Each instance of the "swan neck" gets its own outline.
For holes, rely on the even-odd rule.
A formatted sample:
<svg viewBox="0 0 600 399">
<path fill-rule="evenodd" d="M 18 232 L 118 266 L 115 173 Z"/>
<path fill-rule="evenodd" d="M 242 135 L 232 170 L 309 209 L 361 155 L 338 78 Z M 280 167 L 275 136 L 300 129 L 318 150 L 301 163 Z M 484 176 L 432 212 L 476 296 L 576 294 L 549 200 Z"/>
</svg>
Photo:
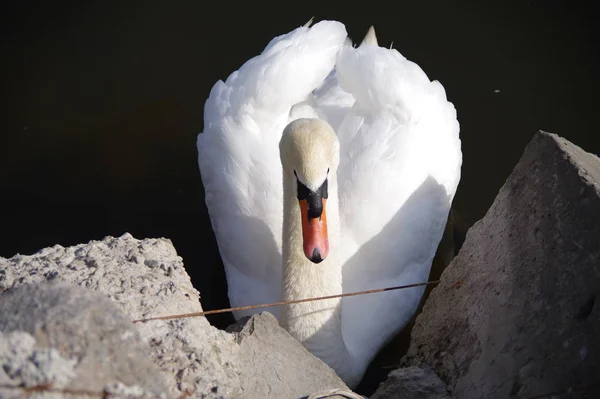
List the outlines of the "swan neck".
<svg viewBox="0 0 600 399">
<path fill-rule="evenodd" d="M 329 254 L 321 263 L 315 264 L 306 258 L 302 248 L 302 232 L 300 208 L 293 186 L 296 182 L 287 178 L 284 182 L 284 215 L 282 248 L 283 262 L 283 278 L 282 297 L 284 301 L 341 294 L 343 290 L 342 283 L 342 265 L 339 260 L 340 240 L 340 220 L 339 216 L 337 186 L 335 179 L 329 179 L 329 197 L 326 204 L 328 239 L 329 237 Z M 357 363 L 344 342 L 342 326 L 342 298 L 334 298 L 325 300 L 313 301 L 283 306 L 281 313 L 281 325 L 310 351 L 334 369 L 347 384 L 357 383 L 363 372 L 356 369 Z"/>
<path fill-rule="evenodd" d="M 329 197 L 325 206 L 325 210 L 327 217 L 327 226 L 330 251 L 328 256 L 320 263 L 316 264 L 307 259 L 303 251 L 302 222 L 299 203 L 290 184 L 284 184 L 284 222 L 282 246 L 284 286 L 283 293 L 283 300 L 290 300 L 320 296 L 333 295 L 342 293 L 342 269 L 338 257 L 340 232 L 337 190 L 335 182 L 329 179 Z M 337 298 L 328 303 L 339 303 L 341 299 Z"/>
</svg>

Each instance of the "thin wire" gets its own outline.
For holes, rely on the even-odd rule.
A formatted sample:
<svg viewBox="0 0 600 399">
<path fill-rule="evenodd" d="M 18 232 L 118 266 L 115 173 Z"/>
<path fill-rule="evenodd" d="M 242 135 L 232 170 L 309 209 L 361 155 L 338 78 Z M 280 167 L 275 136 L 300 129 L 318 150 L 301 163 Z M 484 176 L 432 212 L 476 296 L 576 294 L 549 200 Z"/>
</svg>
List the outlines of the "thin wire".
<svg viewBox="0 0 600 399">
<path fill-rule="evenodd" d="M 247 310 L 300 303 L 337 298 L 361 295 L 404 289 L 424 286 L 438 284 L 441 280 L 435 280 L 426 282 L 404 285 L 354 292 L 318 297 L 308 298 L 270 303 L 237 307 L 182 314 L 157 317 L 146 318 L 132 321 L 135 323 L 156 320 L 169 320 L 195 317 L 241 310 Z"/>
</svg>

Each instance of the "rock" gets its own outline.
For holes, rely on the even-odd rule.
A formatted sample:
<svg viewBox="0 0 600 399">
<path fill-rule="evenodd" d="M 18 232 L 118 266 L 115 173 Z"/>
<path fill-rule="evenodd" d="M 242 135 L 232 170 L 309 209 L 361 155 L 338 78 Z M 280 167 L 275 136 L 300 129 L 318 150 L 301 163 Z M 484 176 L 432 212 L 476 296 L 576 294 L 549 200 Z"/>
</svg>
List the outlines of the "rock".
<svg viewBox="0 0 600 399">
<path fill-rule="evenodd" d="M 379 386 L 376 392 L 372 395 L 370 399 L 450 399 L 445 385 L 431 369 L 423 369 L 416 367 L 409 367 L 405 368 L 400 368 L 395 370 L 390 373 L 387 380 Z"/>
<path fill-rule="evenodd" d="M 154 397 L 167 393 L 168 389 L 161 372 L 152 362 L 134 326 L 112 301 L 99 293 L 65 284 L 46 283 L 22 285 L 0 295 L 0 365 L 2 386 L 34 388 L 46 386 L 58 389 L 83 390 L 93 392 L 103 392 L 105 387 L 116 384 L 134 387 L 143 395 Z M 0 390 L 0 397 L 22 397 L 24 391 L 16 389 Z"/>
<path fill-rule="evenodd" d="M 23 331 L 16 331 L 6 334 L 0 331 L 0 388 L 0 398 L 21 397 L 23 392 L 15 387 L 33 387 L 40 386 L 50 383 L 57 387 L 66 387 L 75 375 L 76 360 L 66 359 L 54 348 L 46 348 L 37 346 L 35 337 Z"/>
<path fill-rule="evenodd" d="M 346 385 L 335 375 L 331 369 L 307 351 L 283 329 L 279 327 L 274 317 L 267 313 L 251 317 L 235 334 L 213 328 L 203 316 L 170 320 L 156 320 L 133 324 L 146 344 L 151 358 L 162 371 L 170 389 L 169 397 L 177 397 L 186 392 L 194 397 L 215 398 L 260 398 L 276 397 L 297 398 L 328 389 L 347 389 Z M 163 239 L 136 240 L 128 233 L 119 238 L 108 237 L 102 240 L 67 248 L 56 246 L 44 249 L 31 256 L 18 255 L 10 259 L 0 258 L 0 290 L 7 290 L 24 284 L 53 280 L 63 281 L 100 291 L 115 302 L 130 320 L 202 311 L 198 292 L 194 289 L 179 257 L 169 240 Z"/>
<path fill-rule="evenodd" d="M 235 333 L 235 339 L 239 347 L 237 361 L 246 366 L 240 368 L 240 380 L 245 382 L 243 391 L 256 393 L 252 397 L 298 398 L 323 389 L 334 388 L 348 389 L 331 368 L 325 367 L 323 362 L 314 356 L 308 356 L 305 348 L 279 325 L 275 317 L 266 311 L 260 314 L 251 316 L 228 330 Z M 289 381 L 290 386 L 280 382 Z"/>
<path fill-rule="evenodd" d="M 165 239 L 154 239 L 136 240 L 129 233 L 118 238 L 108 237 L 102 241 L 95 241 L 66 248 L 59 245 L 43 249 L 31 256 L 17 255 L 9 259 L 0 258 L 0 291 L 23 284 L 45 281 L 61 281 L 102 292 L 118 304 L 123 311 L 133 319 L 138 319 L 153 315 L 158 311 L 164 311 L 173 314 L 200 311 L 199 294 L 192 286 L 181 259 L 170 241 Z"/>
<path fill-rule="evenodd" d="M 228 333 L 217 329 L 209 325 L 205 318 L 195 318 L 172 321 L 168 323 L 161 321 L 152 321 L 144 323 L 148 335 L 152 330 L 158 335 L 151 340 L 160 343 L 160 356 L 171 357 L 185 365 L 176 371 L 179 389 L 201 397 L 260 398 L 299 398 L 315 391 L 331 388 L 348 388 L 335 373 L 320 360 L 311 354 L 279 325 L 274 316 L 267 312 L 263 312 L 248 319 Z M 174 333 L 176 340 L 171 339 Z M 176 370 L 169 368 L 171 373 Z"/>
<path fill-rule="evenodd" d="M 541 131 L 533 139 L 484 218 L 470 229 L 460 253 L 443 273 L 440 284 L 433 290 L 412 332 L 412 341 L 403 365 L 429 365 L 446 382 L 452 395 L 458 398 L 494 398 L 529 397 L 556 392 L 571 392 L 569 397 L 600 398 L 600 339 L 600 160 L 564 139 Z"/>
</svg>

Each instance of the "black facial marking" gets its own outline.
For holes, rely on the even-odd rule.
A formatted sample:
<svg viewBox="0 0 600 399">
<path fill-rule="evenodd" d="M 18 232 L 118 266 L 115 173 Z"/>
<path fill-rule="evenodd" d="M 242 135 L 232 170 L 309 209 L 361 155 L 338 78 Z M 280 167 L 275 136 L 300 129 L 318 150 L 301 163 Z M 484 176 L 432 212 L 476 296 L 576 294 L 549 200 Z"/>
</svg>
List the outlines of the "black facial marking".
<svg viewBox="0 0 600 399">
<path fill-rule="evenodd" d="M 309 220 L 315 218 L 320 218 L 323 211 L 322 198 L 328 199 L 328 180 L 326 179 L 320 187 L 315 191 L 311 190 L 297 179 L 297 186 L 298 200 L 306 200 L 307 204 L 308 216 Z"/>
</svg>

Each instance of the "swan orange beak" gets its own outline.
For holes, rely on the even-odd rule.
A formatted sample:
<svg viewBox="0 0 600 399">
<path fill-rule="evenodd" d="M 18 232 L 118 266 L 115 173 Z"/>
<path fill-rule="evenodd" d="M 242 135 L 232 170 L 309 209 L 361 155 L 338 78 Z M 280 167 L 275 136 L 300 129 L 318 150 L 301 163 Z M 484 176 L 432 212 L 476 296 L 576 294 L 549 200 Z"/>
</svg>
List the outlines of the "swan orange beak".
<svg viewBox="0 0 600 399">
<path fill-rule="evenodd" d="M 312 212 L 309 211 L 309 201 L 305 200 L 299 200 L 302 220 L 303 246 L 304 253 L 307 258 L 314 263 L 319 263 L 327 257 L 329 248 L 327 229 L 326 206 L 326 198 L 321 198 L 322 204 L 321 213 L 318 217 L 313 217 Z"/>
</svg>

